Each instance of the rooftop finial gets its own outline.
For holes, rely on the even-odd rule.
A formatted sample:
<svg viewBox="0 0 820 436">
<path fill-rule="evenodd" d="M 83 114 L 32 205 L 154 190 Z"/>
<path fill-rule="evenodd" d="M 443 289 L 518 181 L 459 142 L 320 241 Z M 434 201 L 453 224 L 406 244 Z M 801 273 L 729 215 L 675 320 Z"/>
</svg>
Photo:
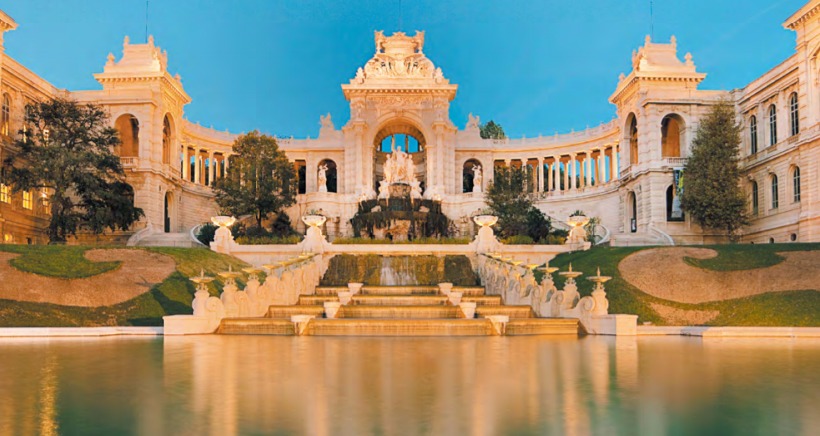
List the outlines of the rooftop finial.
<svg viewBox="0 0 820 436">
<path fill-rule="evenodd" d="M 651 43 L 651 37 L 650 35 L 646 35 L 645 38 L 645 45 L 647 45 Z"/>
<path fill-rule="evenodd" d="M 123 45 L 126 46 L 130 44 L 130 39 L 128 35 L 127 34 L 124 38 Z"/>
</svg>

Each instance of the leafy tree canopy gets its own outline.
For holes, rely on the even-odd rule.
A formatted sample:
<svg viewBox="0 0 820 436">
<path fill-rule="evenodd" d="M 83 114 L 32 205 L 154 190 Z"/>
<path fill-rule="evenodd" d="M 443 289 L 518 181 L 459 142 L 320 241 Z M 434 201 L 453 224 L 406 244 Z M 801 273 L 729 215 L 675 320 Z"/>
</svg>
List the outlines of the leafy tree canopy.
<svg viewBox="0 0 820 436">
<path fill-rule="evenodd" d="M 224 212 L 237 216 L 252 215 L 256 221 L 258 229 L 262 229 L 262 220 L 272 213 L 294 204 L 296 192 L 297 175 L 294 167 L 283 151 L 279 149 L 276 139 L 270 136 L 261 134 L 257 131 L 252 131 L 237 138 L 233 145 L 234 156 L 231 156 L 226 177 L 216 180 L 213 186 L 217 203 Z"/>
<path fill-rule="evenodd" d="M 505 139 L 506 137 L 505 133 L 501 125 L 496 123 L 492 119 L 486 123 L 482 124 L 479 126 L 481 138 L 488 139 Z"/>
<path fill-rule="evenodd" d="M 715 105 L 701 122 L 692 143 L 692 151 L 684 170 L 683 192 L 681 196 L 681 206 L 688 213 L 703 227 L 725 231 L 731 240 L 736 242 L 740 228 L 748 223 L 746 199 L 739 185 L 740 171 L 738 166 L 740 138 L 740 127 L 736 122 L 733 107 L 726 100 Z"/>
<path fill-rule="evenodd" d="M 536 242 L 542 241 L 549 235 L 551 227 L 550 221 L 539 209 L 535 207 L 528 193 L 527 184 L 532 182 L 528 172 L 520 168 L 499 167 L 494 170 L 494 177 L 487 190 L 486 201 L 493 214 L 498 217 L 498 223 L 499 233 L 502 238 L 507 238 L 515 236 L 526 235 Z"/>
<path fill-rule="evenodd" d="M 6 159 L 5 163 L 10 169 L 8 178 L 15 191 L 39 190 L 48 196 L 51 216 L 47 234 L 51 243 L 61 243 L 80 229 L 100 233 L 107 229 L 127 229 L 144 214 L 133 203 L 133 189 L 128 185 L 118 157 L 111 150 L 120 143 L 117 131 L 109 125 L 107 113 L 100 106 L 78 103 L 71 100 L 57 98 L 52 100 L 26 105 L 25 126 L 15 144 L 19 151 Z"/>
</svg>

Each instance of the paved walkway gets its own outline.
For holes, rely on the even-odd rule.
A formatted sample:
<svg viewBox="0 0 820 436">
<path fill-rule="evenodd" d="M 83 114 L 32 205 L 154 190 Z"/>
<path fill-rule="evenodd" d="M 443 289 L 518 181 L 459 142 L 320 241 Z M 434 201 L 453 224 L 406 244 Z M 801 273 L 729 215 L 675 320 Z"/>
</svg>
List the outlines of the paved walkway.
<svg viewBox="0 0 820 436">
<path fill-rule="evenodd" d="M 96 249 L 85 252 L 86 258 L 94 262 L 111 261 L 122 261 L 121 268 L 91 277 L 79 279 L 63 279 L 47 277 L 18 270 L 7 262 L 18 255 L 12 253 L 0 252 L 0 299 L 9 299 L 21 301 L 51 303 L 72 306 L 94 307 L 107 306 L 123 302 L 149 291 L 151 287 L 161 282 L 176 270 L 174 259 L 164 255 L 136 249 Z"/>
<path fill-rule="evenodd" d="M 700 303 L 740 298 L 774 291 L 811 290 L 820 288 L 820 251 L 798 251 L 777 253 L 785 259 L 780 263 L 771 267 L 739 271 L 714 271 L 695 267 L 685 263 L 684 257 L 705 259 L 717 256 L 717 252 L 711 249 L 688 247 L 672 247 L 643 250 L 627 256 L 619 263 L 619 270 L 623 278 L 643 292 L 663 299 L 685 303 Z"/>
</svg>

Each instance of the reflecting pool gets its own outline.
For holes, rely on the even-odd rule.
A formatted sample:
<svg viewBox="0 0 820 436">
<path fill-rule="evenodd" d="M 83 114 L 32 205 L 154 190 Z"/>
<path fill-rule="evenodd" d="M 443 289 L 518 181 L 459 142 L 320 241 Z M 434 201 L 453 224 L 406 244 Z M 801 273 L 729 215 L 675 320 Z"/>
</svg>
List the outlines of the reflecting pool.
<svg viewBox="0 0 820 436">
<path fill-rule="evenodd" d="M 820 428 L 820 340 L 722 340 L 673 337 L 637 338 L 588 337 L 584 338 L 516 337 L 444 338 L 344 338 L 322 337 L 202 336 L 159 339 L 25 339 L 0 341 L 0 435 L 56 434 L 223 435 L 241 434 L 380 435 L 429 434 L 433 435 L 558 434 L 813 434 Z"/>
</svg>

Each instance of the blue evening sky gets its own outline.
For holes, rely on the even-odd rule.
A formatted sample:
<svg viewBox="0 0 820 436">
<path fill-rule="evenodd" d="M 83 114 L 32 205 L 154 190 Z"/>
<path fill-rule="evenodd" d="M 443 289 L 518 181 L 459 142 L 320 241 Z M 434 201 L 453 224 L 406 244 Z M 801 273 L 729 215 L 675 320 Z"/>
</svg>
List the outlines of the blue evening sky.
<svg viewBox="0 0 820 436">
<path fill-rule="evenodd" d="M 170 71 L 181 74 L 185 88 L 194 101 L 185 108 L 187 119 L 233 133 L 255 129 L 281 136 L 317 136 L 320 115 L 330 112 L 338 129 L 349 118 L 349 109 L 340 89 L 374 53 L 373 31 L 426 30 L 425 53 L 459 89 L 451 108 L 451 119 L 462 129 L 469 112 L 501 123 L 510 137 L 547 135 L 596 125 L 613 118 L 614 106 L 607 102 L 621 73 L 631 70 L 631 51 L 639 47 L 650 30 L 649 0 L 504 1 L 476 0 L 403 0 L 400 26 L 399 0 L 287 0 L 150 0 L 149 29 L 157 44 L 168 51 Z M 679 58 L 691 51 L 699 71 L 709 74 L 700 89 L 729 89 L 742 87 L 793 54 L 795 34 L 782 28 L 782 22 L 806 2 L 799 0 L 654 0 L 654 40 L 666 42 L 673 33 L 678 39 Z M 109 51 L 120 57 L 123 36 L 130 35 L 132 42 L 145 42 L 145 0 L 12 0 L 0 5 L 20 26 L 5 36 L 6 53 L 58 87 L 72 90 L 101 88 L 91 75 L 101 71 Z"/>
</svg>

